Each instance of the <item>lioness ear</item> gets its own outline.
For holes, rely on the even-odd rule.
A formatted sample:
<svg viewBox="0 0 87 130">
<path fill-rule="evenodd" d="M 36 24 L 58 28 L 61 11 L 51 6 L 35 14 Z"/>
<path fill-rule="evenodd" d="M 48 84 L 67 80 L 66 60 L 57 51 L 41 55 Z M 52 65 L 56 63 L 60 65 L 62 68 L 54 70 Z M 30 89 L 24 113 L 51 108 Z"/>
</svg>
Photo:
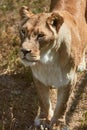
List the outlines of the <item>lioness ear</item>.
<svg viewBox="0 0 87 130">
<path fill-rule="evenodd" d="M 22 6 L 19 12 L 21 17 L 21 19 L 27 18 L 30 18 L 33 14 L 29 9 L 27 6 L 23 6 L 23 8 Z"/>
<path fill-rule="evenodd" d="M 50 17 L 48 17 L 47 21 L 48 25 L 52 28 L 52 27 L 56 29 L 57 33 L 59 29 L 62 24 L 63 24 L 64 20 L 62 16 L 57 12 L 53 12 Z"/>
</svg>

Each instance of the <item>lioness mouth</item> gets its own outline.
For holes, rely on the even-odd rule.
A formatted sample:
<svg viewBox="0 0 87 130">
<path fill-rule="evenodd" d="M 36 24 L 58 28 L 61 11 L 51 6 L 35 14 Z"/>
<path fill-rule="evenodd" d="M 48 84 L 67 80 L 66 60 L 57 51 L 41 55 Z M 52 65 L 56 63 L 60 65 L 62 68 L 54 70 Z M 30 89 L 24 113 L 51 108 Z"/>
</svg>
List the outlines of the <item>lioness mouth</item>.
<svg viewBox="0 0 87 130">
<path fill-rule="evenodd" d="M 32 62 L 38 62 L 38 60 L 29 60 L 24 57 L 25 58 L 22 58 L 23 61 Z"/>
</svg>

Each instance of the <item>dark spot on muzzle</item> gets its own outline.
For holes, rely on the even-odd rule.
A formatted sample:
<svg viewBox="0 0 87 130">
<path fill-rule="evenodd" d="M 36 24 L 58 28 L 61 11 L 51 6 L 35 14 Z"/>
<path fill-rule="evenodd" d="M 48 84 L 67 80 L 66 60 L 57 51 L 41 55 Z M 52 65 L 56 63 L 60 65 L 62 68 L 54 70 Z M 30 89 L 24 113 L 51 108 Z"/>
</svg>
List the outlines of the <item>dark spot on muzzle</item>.
<svg viewBox="0 0 87 130">
<path fill-rule="evenodd" d="M 23 51 L 24 57 L 27 53 L 31 53 L 31 50 L 21 49 L 22 53 Z"/>
</svg>

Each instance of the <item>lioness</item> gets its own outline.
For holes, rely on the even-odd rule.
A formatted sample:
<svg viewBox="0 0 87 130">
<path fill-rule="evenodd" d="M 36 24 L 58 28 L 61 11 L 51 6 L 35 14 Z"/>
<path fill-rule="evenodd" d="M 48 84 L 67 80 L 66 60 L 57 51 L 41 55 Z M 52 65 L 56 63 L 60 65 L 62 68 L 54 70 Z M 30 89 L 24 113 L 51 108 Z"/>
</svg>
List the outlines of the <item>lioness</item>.
<svg viewBox="0 0 87 130">
<path fill-rule="evenodd" d="M 30 66 L 37 91 L 39 97 L 40 105 L 40 112 L 35 119 L 34 124 L 36 127 L 41 125 L 42 122 L 43 127 L 47 128 L 52 129 L 54 125 L 58 122 L 62 115 L 64 115 L 64 123 L 66 124 L 67 114 L 68 108 L 67 103 L 70 93 L 71 87 L 76 84 L 77 70 L 83 70 L 86 68 L 85 57 L 85 51 L 87 40 L 87 27 L 85 17 L 86 4 L 86 0 L 54 0 L 52 1 L 51 2 L 51 12 L 49 13 L 44 13 L 36 14 L 36 15 L 29 11 L 28 7 L 23 6 L 20 11 L 21 18 L 20 33 L 21 41 L 20 58 L 22 63 L 26 66 Z M 52 109 L 51 100 L 50 102 L 49 93 L 50 88 L 57 89 L 58 94 L 56 106 L 54 112 Z M 49 119 L 49 125 L 45 125 Z"/>
</svg>

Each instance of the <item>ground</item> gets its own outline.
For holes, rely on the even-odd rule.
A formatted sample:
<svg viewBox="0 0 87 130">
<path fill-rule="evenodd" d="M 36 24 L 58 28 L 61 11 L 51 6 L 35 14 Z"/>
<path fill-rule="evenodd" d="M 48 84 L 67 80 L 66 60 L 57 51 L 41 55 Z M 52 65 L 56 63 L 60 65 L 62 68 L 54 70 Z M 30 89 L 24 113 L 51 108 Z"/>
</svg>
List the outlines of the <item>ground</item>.
<svg viewBox="0 0 87 130">
<path fill-rule="evenodd" d="M 23 5 L 27 5 L 29 3 L 30 6 L 32 10 L 36 13 L 42 11 L 46 11 L 49 6 L 48 1 L 46 0 L 42 3 L 41 0 L 38 2 L 35 0 L 26 0 L 28 1 L 21 0 L 21 2 L 14 0 L 1 0 L 0 3 L 0 130 L 28 130 L 30 125 L 32 124 L 35 117 L 37 113 L 38 107 L 38 100 L 36 91 L 33 82 L 31 74 L 30 68 L 25 68 L 19 63 L 18 58 L 18 51 L 20 43 L 20 41 L 18 35 L 19 14 L 18 13 L 19 8 Z M 74 91 L 74 96 L 71 108 L 69 114 L 69 123 L 71 130 L 87 130 L 87 71 L 80 73 L 79 71 L 78 74 L 78 81 Z M 54 97 L 55 91 L 53 90 L 50 95 L 54 105 L 55 105 L 56 100 Z M 46 7 L 44 6 L 47 5 Z"/>
<path fill-rule="evenodd" d="M 38 107 L 38 100 L 37 96 L 33 82 L 29 82 L 28 81 L 28 74 L 30 74 L 26 71 L 29 71 L 27 70 L 24 72 L 22 72 L 14 74 L 5 73 L 0 74 L 0 130 L 28 130 L 29 126 L 33 123 L 34 118 L 36 115 Z M 75 97 L 73 100 L 73 101 L 69 116 L 69 123 L 71 130 L 87 130 L 87 72 L 84 73 L 78 75 L 80 75 L 80 76 L 74 92 L 75 93 Z M 55 103 L 55 99 L 56 100 L 52 94 L 56 92 L 51 92 L 51 96 L 53 103 Z M 32 79 L 30 80 L 32 81 Z"/>
</svg>

